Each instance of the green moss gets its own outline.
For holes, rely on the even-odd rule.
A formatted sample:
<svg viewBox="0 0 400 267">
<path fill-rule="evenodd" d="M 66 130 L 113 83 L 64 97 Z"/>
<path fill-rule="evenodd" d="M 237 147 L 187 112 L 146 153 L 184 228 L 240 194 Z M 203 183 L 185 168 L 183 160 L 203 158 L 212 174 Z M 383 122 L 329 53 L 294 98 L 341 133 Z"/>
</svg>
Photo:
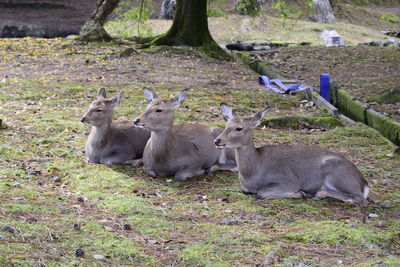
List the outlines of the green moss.
<svg viewBox="0 0 400 267">
<path fill-rule="evenodd" d="M 352 119 L 360 122 L 364 122 L 366 121 L 365 112 L 365 107 L 362 103 L 358 101 L 353 99 L 348 93 L 341 90 L 339 90 L 338 93 L 338 108 L 340 112 Z"/>
<path fill-rule="evenodd" d="M 279 73 L 272 65 L 266 63 L 259 60 L 253 59 L 250 57 L 248 53 L 244 52 L 237 52 L 235 55 L 245 64 L 249 66 L 250 68 L 256 72 L 261 75 L 265 75 L 272 79 L 280 79 L 284 78 Z"/>
<path fill-rule="evenodd" d="M 366 114 L 367 118 L 367 124 L 380 132 L 387 138 L 394 143 L 398 145 L 400 145 L 400 123 L 399 123 L 392 119 L 390 119 L 372 110 L 367 110 Z"/>
</svg>

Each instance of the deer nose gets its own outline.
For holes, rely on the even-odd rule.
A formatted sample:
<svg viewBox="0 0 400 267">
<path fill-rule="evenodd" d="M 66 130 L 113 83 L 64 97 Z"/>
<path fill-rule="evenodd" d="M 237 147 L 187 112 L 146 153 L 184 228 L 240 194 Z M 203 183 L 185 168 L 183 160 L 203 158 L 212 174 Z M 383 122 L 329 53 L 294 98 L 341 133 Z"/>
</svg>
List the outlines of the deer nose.
<svg viewBox="0 0 400 267">
<path fill-rule="evenodd" d="M 218 146 L 220 144 L 221 140 L 222 139 L 215 139 L 214 142 L 215 145 Z"/>
<path fill-rule="evenodd" d="M 80 121 L 83 123 L 84 123 L 86 119 L 84 118 L 86 117 L 82 117 Z"/>
<path fill-rule="evenodd" d="M 133 124 L 134 122 L 134 125 L 138 125 L 138 124 L 140 121 L 139 117 L 138 119 L 134 120 Z"/>
</svg>

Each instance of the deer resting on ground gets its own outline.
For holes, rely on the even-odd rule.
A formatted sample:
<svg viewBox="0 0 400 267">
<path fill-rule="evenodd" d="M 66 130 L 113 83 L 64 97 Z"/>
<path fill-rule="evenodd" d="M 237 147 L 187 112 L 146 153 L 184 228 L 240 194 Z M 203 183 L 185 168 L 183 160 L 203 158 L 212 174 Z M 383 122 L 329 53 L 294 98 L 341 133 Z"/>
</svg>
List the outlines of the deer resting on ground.
<svg viewBox="0 0 400 267">
<path fill-rule="evenodd" d="M 215 145 L 221 149 L 231 148 L 235 149 L 236 159 L 242 193 L 256 194 L 258 198 L 264 199 L 277 198 L 290 198 L 313 197 L 318 200 L 328 197 L 345 202 L 363 206 L 367 205 L 367 198 L 369 190 L 367 183 L 363 176 L 353 163 L 348 160 L 342 155 L 317 146 L 303 145 L 268 145 L 256 148 L 253 142 L 253 131 L 268 111 L 265 109 L 250 117 L 238 117 L 229 106 L 221 103 L 221 110 L 224 118 L 227 122 L 224 130 L 215 140 Z"/>
<path fill-rule="evenodd" d="M 112 122 L 114 110 L 122 99 L 123 92 L 109 99 L 106 99 L 106 90 L 102 87 L 98 92 L 97 98 L 90 106 L 86 114 L 82 117 L 81 122 L 92 126 L 85 148 L 85 152 L 88 162 L 110 165 L 115 164 L 132 164 L 134 160 L 142 157 L 144 148 L 150 136 L 150 132 L 146 130 L 135 127 L 131 121 Z"/>
<path fill-rule="evenodd" d="M 150 89 L 143 89 L 144 93 L 149 103 L 144 113 L 133 122 L 138 127 L 144 128 L 151 131 L 151 136 L 144 150 L 142 161 L 146 173 L 152 177 L 169 177 L 173 176 L 178 180 L 184 180 L 190 177 L 201 175 L 205 173 L 214 172 L 220 170 L 228 170 L 235 171 L 236 165 L 234 158 L 234 151 L 231 149 L 224 149 L 220 150 L 215 147 L 214 140 L 223 130 L 217 127 L 210 127 L 199 124 L 174 124 L 174 111 L 181 105 L 184 100 L 188 90 L 186 89 L 176 96 L 171 99 L 164 99 L 158 98 Z"/>
</svg>

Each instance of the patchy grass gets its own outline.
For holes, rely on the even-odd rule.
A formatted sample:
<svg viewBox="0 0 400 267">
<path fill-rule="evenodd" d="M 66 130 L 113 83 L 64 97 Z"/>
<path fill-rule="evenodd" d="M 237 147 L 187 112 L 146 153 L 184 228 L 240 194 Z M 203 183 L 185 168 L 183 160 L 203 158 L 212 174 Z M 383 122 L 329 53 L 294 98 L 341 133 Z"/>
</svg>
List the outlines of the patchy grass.
<svg viewBox="0 0 400 267">
<path fill-rule="evenodd" d="M 269 42 L 274 41 L 303 43 L 304 41 L 313 45 L 323 45 L 323 41 L 319 36 L 325 30 L 335 30 L 344 37 L 346 44 L 351 45 L 355 45 L 361 43 L 374 41 L 385 40 L 386 36 L 378 30 L 356 25 L 340 22 L 330 24 L 318 23 L 300 20 L 288 20 L 284 21 L 275 17 L 264 15 L 260 17 L 253 18 L 245 16 L 235 15 L 230 15 L 227 17 L 212 17 L 208 19 L 210 31 L 214 39 L 219 43 L 225 44 L 239 40 L 254 42 Z M 172 24 L 172 21 L 166 20 L 149 20 L 148 23 L 153 29 L 153 34 L 160 34 L 166 32 Z M 113 35 L 112 28 L 107 28 Z"/>
<path fill-rule="evenodd" d="M 205 175 L 181 183 L 172 179 L 156 179 L 145 176 L 143 170 L 125 166 L 106 166 L 86 164 L 83 149 L 89 129 L 79 122 L 100 87 L 106 87 L 109 96 L 124 90 L 127 94 L 116 113 L 115 118 L 131 120 L 143 112 L 146 102 L 141 90 L 145 86 L 155 90 L 161 97 L 171 97 L 184 88 L 191 88 L 185 104 L 175 113 L 178 122 L 198 121 L 205 124 L 224 126 L 218 107 L 221 101 L 230 104 L 241 114 L 253 113 L 263 108 L 268 100 L 271 117 L 299 116 L 304 117 L 326 117 L 325 112 L 314 107 L 305 109 L 296 97 L 272 94 L 257 84 L 255 75 L 238 64 L 167 51 L 162 52 L 142 51 L 136 55 L 120 58 L 111 56 L 133 44 L 96 44 L 81 46 L 62 39 L 49 40 L 27 38 L 1 40 L 1 45 L 9 48 L 0 52 L 0 76 L 9 75 L 9 79 L 0 87 L 0 116 L 4 123 L 0 136 L 0 233 L 4 238 L 0 243 L 0 265 L 28 266 L 32 265 L 123 266 L 164 266 L 169 265 L 192 266 L 254 266 L 258 264 L 284 266 L 304 263 L 334 265 L 340 260 L 346 265 L 357 264 L 366 266 L 381 262 L 394 265 L 400 264 L 398 242 L 398 213 L 395 207 L 400 204 L 398 156 L 391 158 L 385 156 L 394 149 L 380 134 L 361 124 L 330 129 L 308 127 L 276 129 L 263 127 L 255 131 L 256 144 L 303 143 L 320 145 L 342 153 L 355 162 L 366 177 L 371 187 L 371 203 L 365 210 L 328 199 L 324 201 L 281 199 L 257 202 L 254 197 L 240 193 L 237 175 L 228 172 Z M 78 247 L 85 251 L 85 257 L 77 257 L 73 254 Z M 100 262 L 93 258 L 97 254 L 105 255 L 105 262 Z M 380 202 L 388 203 L 391 207 L 385 210 L 380 207 Z M 365 217 L 370 213 L 378 213 L 379 219 Z M 386 228 L 377 228 L 378 221 L 385 221 Z M 32 52 L 24 53 L 28 45 Z M 387 186 L 381 183 L 386 178 Z M 337 247 L 337 242 L 346 247 Z"/>
</svg>

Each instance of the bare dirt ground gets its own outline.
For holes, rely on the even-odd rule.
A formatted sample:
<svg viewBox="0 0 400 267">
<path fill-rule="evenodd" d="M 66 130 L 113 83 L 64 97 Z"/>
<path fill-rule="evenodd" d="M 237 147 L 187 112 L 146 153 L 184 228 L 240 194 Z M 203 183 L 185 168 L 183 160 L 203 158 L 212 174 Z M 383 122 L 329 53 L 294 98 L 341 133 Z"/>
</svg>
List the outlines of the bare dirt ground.
<svg viewBox="0 0 400 267">
<path fill-rule="evenodd" d="M 292 115 L 308 117 L 328 115 L 312 106 L 308 107 L 297 97 L 273 94 L 257 84 L 257 76 L 245 67 L 233 62 L 222 62 L 203 57 L 187 49 L 163 49 L 140 51 L 129 56 L 119 57 L 120 52 L 133 44 L 102 44 L 80 45 L 64 39 L 48 40 L 27 38 L 1 40 L 0 61 L 0 119 L 4 120 L 0 134 L 0 266 L 275 266 L 332 266 L 336 265 L 383 266 L 397 266 L 400 262 L 400 230 L 399 156 L 392 153 L 394 148 L 377 132 L 361 124 L 332 128 L 302 126 L 298 128 L 259 128 L 254 132 L 257 145 L 287 143 L 317 144 L 345 154 L 362 171 L 370 186 L 370 205 L 364 209 L 331 200 L 315 201 L 310 199 L 258 201 L 254 197 L 240 193 L 237 175 L 226 172 L 201 176 L 184 182 L 146 177 L 142 169 L 129 166 L 106 166 L 86 164 L 83 149 L 89 129 L 78 121 L 94 98 L 99 88 L 105 87 L 110 96 L 124 90 L 127 95 L 114 116 L 119 120 L 133 119 L 144 111 L 146 102 L 141 89 L 148 86 L 163 97 L 171 97 L 184 88 L 191 89 L 185 102 L 176 112 L 176 120 L 180 122 L 201 122 L 205 124 L 224 126 L 218 107 L 221 102 L 231 104 L 239 114 L 250 114 L 263 109 L 267 100 L 271 107 L 269 117 Z M 83 257 L 76 257 L 78 247 L 86 252 Z M 105 259 L 97 260 L 93 256 L 102 254 Z"/>
</svg>

